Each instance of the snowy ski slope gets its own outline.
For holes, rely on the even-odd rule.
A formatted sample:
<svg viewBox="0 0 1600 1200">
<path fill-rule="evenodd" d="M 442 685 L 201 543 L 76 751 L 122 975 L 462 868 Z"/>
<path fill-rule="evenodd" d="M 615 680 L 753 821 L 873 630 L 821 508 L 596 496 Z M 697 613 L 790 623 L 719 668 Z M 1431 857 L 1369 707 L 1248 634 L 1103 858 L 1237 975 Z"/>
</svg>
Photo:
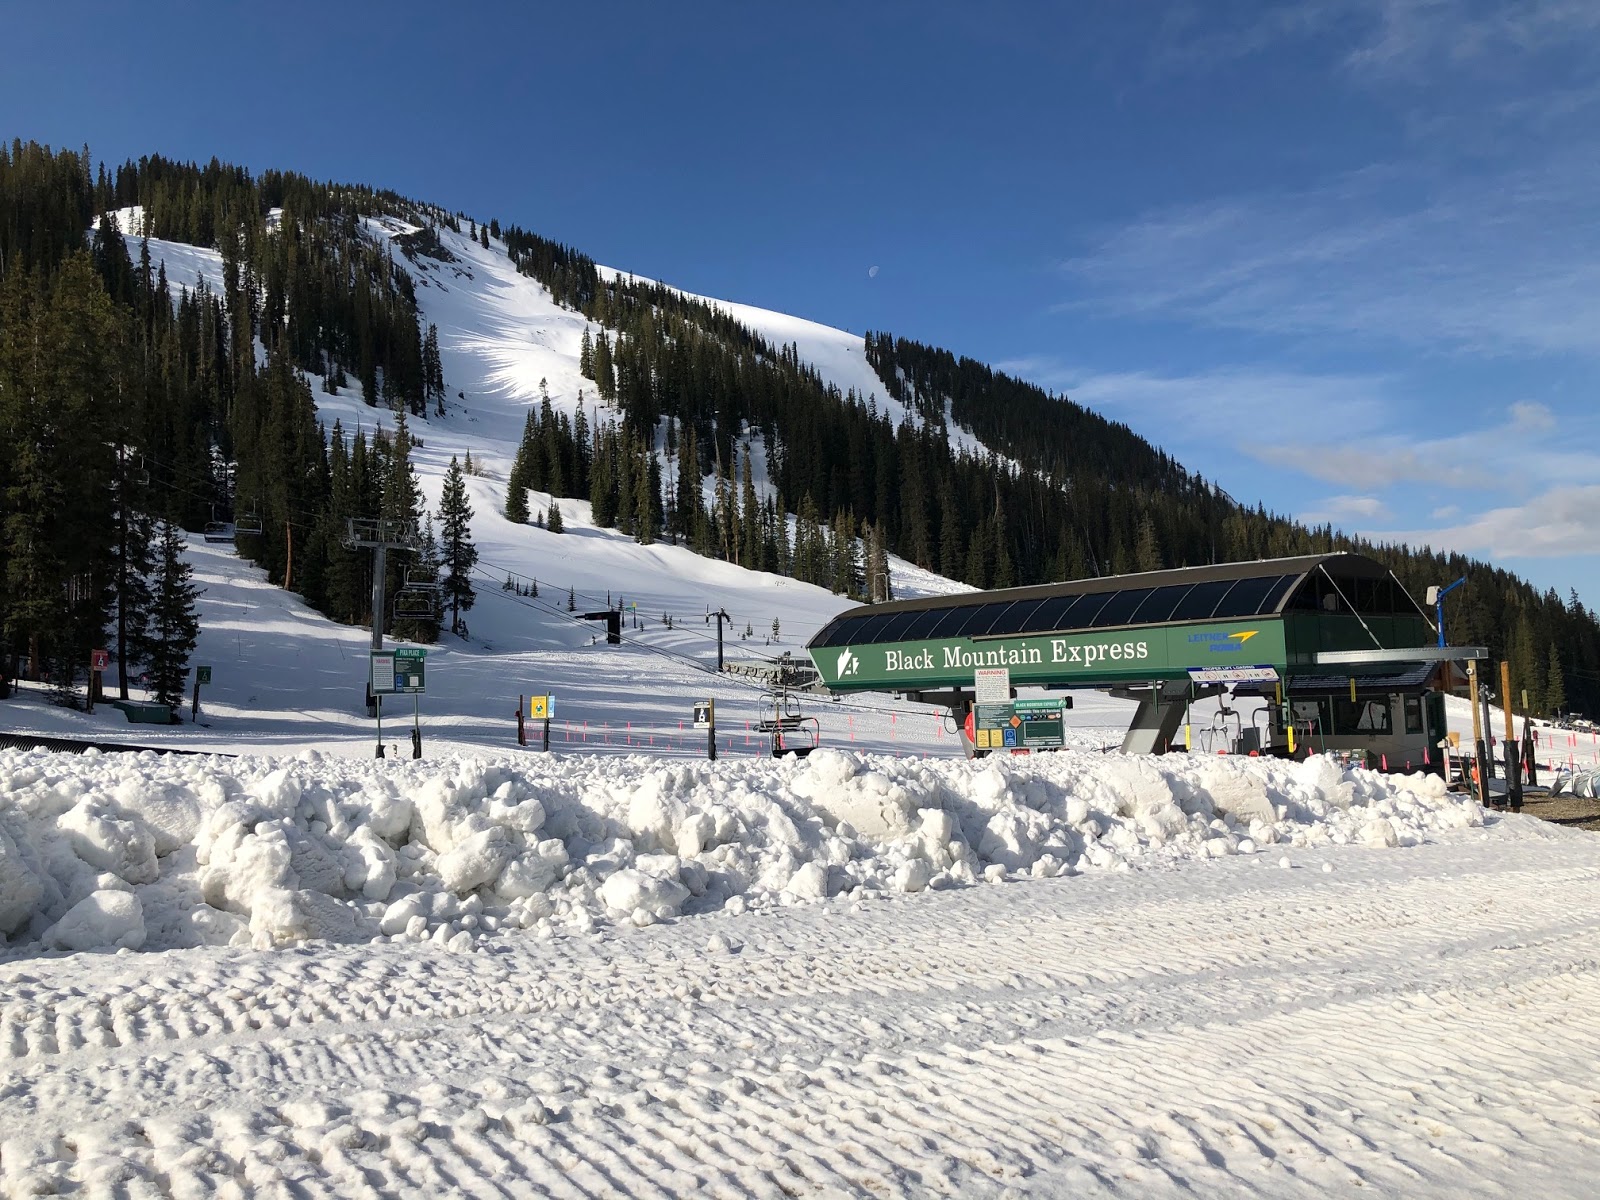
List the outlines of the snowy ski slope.
<svg viewBox="0 0 1600 1200">
<path fill-rule="evenodd" d="M 706 559 L 665 543 L 646 547 L 591 523 L 587 502 L 562 498 L 564 535 L 504 520 L 505 483 L 528 410 L 547 389 L 556 409 L 574 414 L 582 391 L 591 419 L 608 415 L 577 368 L 585 318 L 556 305 L 545 288 L 516 270 L 498 241 L 488 248 L 442 227 L 439 235 L 456 262 L 395 257 L 413 273 L 423 321 L 436 324 L 450 399 L 445 417 L 413 422 L 415 466 L 429 507 L 436 507 L 449 459 L 470 454 L 482 474 L 467 479 L 480 558 L 480 588 L 465 640 L 446 634 L 429 652 L 428 693 L 419 706 L 427 750 L 512 747 L 518 696 L 547 693 L 556 696 L 555 749 L 704 755 L 704 737 L 686 728 L 694 700 L 716 697 L 724 754 L 758 753 L 763 745 L 748 729 L 760 717 L 761 686 L 715 673 L 715 629 L 705 614 L 722 608 L 731 615 L 725 654 L 735 660 L 800 655 L 808 637 L 851 602 L 814 586 Z M 190 554 L 202 587 L 202 634 L 195 661 L 213 666 L 213 682 L 203 696 L 205 728 L 137 729 L 140 738 L 230 752 L 311 746 L 325 752 L 370 755 L 377 736 L 363 706 L 368 632 L 328 622 L 222 547 L 191 539 Z M 870 698 L 806 706 L 819 719 L 824 744 L 903 753 L 955 753 L 951 732 L 933 709 Z M 872 396 L 878 388 L 857 336 L 748 305 L 725 306 L 776 345 L 792 344 L 841 390 Z M 128 739 L 130 731 L 114 709 L 88 716 L 51 708 L 38 693 L 4 710 L 11 727 L 32 732 Z M 221 285 L 221 257 L 211 250 L 151 239 L 151 261 L 165 264 L 171 286 Z M 1129 704 L 1091 695 L 1075 713 L 1079 744 L 1095 748 L 1119 742 Z M 348 388 L 335 395 L 313 379 L 320 419 L 351 431 L 394 423 L 388 411 L 367 406 Z M 620 598 L 638 622 L 621 648 L 595 644 L 599 627 L 568 614 L 569 595 L 579 614 Z M 890 565 L 898 596 L 962 591 L 962 586 L 895 558 Z M 391 701 L 385 738 L 404 744 L 412 706 Z M 367 222 L 373 237 L 388 238 L 414 227 L 389 219 Z M 506 577 L 539 584 L 537 599 L 502 589 Z M 137 208 L 115 214 L 129 237 L 141 229 Z M 758 488 L 766 488 L 760 439 L 752 441 Z M 530 510 L 542 513 L 551 498 L 532 492 Z"/>
</svg>

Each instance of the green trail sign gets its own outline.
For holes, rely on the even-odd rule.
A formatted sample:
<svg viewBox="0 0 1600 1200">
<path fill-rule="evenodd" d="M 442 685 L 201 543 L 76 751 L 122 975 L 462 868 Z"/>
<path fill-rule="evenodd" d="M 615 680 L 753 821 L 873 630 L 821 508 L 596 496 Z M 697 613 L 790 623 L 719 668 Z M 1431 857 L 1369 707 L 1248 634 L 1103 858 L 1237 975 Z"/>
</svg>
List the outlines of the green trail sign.
<svg viewBox="0 0 1600 1200">
<path fill-rule="evenodd" d="M 212 681 L 212 668 L 208 665 L 206 666 L 198 666 L 196 669 L 196 683 L 203 684 L 209 685 Z"/>
<path fill-rule="evenodd" d="M 426 650 L 421 648 L 400 648 L 393 650 L 374 650 L 370 652 L 370 675 L 371 689 L 374 695 L 417 694 L 425 692 L 425 664 Z"/>
</svg>

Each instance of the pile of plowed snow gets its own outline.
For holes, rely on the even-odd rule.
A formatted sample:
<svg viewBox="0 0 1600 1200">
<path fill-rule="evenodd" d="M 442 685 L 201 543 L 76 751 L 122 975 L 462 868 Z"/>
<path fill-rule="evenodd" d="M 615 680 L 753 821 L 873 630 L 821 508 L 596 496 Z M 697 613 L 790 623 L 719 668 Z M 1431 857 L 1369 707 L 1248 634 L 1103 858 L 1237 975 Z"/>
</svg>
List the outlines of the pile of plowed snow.
<svg viewBox="0 0 1600 1200">
<path fill-rule="evenodd" d="M 8 953 L 230 945 L 265 948 L 307 940 L 430 939 L 461 951 L 502 930 L 586 931 L 603 922 L 649 923 L 692 913 L 853 897 L 1118 869 L 1153 861 L 1259 853 L 1271 846 L 1409 846 L 1438 831 L 1482 824 L 1483 811 L 1430 777 L 1401 778 L 1342 768 L 1326 757 L 1297 764 L 1241 759 L 1144 758 L 1065 753 L 975 763 L 820 751 L 805 759 L 696 762 L 534 756 L 379 762 L 320 757 L 238 759 L 0 752 L 0 944 Z"/>
</svg>

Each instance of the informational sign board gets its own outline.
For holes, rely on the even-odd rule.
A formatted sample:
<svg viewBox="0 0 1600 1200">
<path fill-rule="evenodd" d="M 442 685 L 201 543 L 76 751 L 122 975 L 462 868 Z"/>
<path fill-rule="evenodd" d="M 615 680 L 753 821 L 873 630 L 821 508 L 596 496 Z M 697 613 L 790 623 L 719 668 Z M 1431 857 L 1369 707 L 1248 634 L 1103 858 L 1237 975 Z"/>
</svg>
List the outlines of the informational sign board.
<svg viewBox="0 0 1600 1200">
<path fill-rule="evenodd" d="M 212 669 L 209 665 L 196 667 L 196 682 L 200 684 L 209 685 L 212 681 Z"/>
<path fill-rule="evenodd" d="M 1064 746 L 1064 725 L 1063 714 L 1066 704 L 1061 696 L 975 705 L 973 739 L 976 747 L 982 749 L 1058 749 Z"/>
<path fill-rule="evenodd" d="M 714 705 L 712 700 L 709 699 L 693 704 L 693 727 L 697 729 L 711 728 L 713 717 Z"/>
<path fill-rule="evenodd" d="M 425 650 L 421 648 L 402 648 L 394 650 L 374 650 L 370 652 L 371 690 L 376 695 L 413 694 L 425 692 Z"/>
<path fill-rule="evenodd" d="M 105 649 L 92 649 L 91 654 L 91 670 L 103 672 L 109 668 L 109 652 Z"/>
<path fill-rule="evenodd" d="M 1254 665 L 1252 666 L 1189 668 L 1187 673 L 1193 682 L 1201 683 L 1277 682 L 1280 674 L 1272 665 Z"/>
<path fill-rule="evenodd" d="M 551 719 L 554 714 L 554 697 L 549 695 L 530 696 L 529 709 L 529 716 L 533 719 Z"/>
<path fill-rule="evenodd" d="M 981 668 L 974 671 L 975 702 L 979 705 L 1008 703 L 1011 698 L 1010 669 L 1003 668 Z"/>
<path fill-rule="evenodd" d="M 1061 697 L 1019 700 L 1015 702 L 1014 720 L 1020 746 L 1032 749 L 1058 749 L 1064 747 L 1064 704 Z"/>
</svg>

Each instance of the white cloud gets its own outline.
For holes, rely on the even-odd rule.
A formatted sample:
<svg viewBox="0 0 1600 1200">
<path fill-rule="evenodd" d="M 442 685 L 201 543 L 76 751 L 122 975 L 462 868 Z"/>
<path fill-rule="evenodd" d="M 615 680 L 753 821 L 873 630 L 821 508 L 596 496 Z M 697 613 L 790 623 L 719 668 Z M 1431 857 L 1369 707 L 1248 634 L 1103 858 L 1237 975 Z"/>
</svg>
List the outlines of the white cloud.
<svg viewBox="0 0 1600 1200">
<path fill-rule="evenodd" d="M 1416 81 L 1469 72 L 1492 72 L 1510 58 L 1557 51 L 1600 33 L 1600 8 L 1588 0 L 1307 0 L 1270 4 L 1208 0 L 1202 4 L 1180 4 L 1170 8 L 1152 40 L 1151 59 L 1158 68 L 1221 69 L 1243 58 L 1279 51 L 1286 42 L 1329 47 L 1337 62 L 1358 79 L 1374 82 Z"/>
<path fill-rule="evenodd" d="M 1212 450 L 1231 434 L 1249 434 L 1229 441 L 1233 453 L 1361 493 L 1417 483 L 1428 487 L 1527 492 L 1530 487 L 1600 479 L 1600 431 L 1600 421 L 1590 415 L 1557 414 L 1542 402 L 1513 402 L 1504 419 L 1476 428 L 1462 425 L 1457 414 L 1432 412 L 1417 418 L 1413 383 L 1404 378 L 1377 373 L 1318 373 L 1266 366 L 1220 366 L 1181 376 L 1145 371 L 1098 371 L 1046 355 L 1031 355 L 996 363 L 998 369 L 1065 393 L 1074 401 L 1128 425 L 1152 442 L 1187 458 L 1187 451 Z M 1434 436 L 1422 436 L 1418 430 L 1443 430 Z"/>
<path fill-rule="evenodd" d="M 1536 431 L 1547 431 L 1556 427 L 1556 418 L 1551 409 L 1543 403 L 1520 401 L 1512 404 L 1510 410 L 1513 428 Z"/>
<path fill-rule="evenodd" d="M 1440 521 L 1449 520 L 1459 515 L 1462 509 L 1457 505 L 1452 504 L 1439 507 L 1432 510 L 1429 515 L 1431 520 Z"/>
<path fill-rule="evenodd" d="M 1600 32 L 1600 8 L 1588 0 L 1354 0 L 1357 7 L 1367 10 L 1374 24 L 1364 43 L 1351 52 L 1347 61 L 1354 69 L 1389 74 L 1415 75 L 1453 71 L 1492 63 L 1505 58 L 1560 48 Z"/>
<path fill-rule="evenodd" d="M 1245 447 L 1245 453 L 1259 461 L 1278 467 L 1293 469 L 1323 481 L 1361 488 L 1374 489 L 1421 481 L 1452 487 L 1471 487 L 1481 484 L 1480 473 L 1467 462 L 1457 462 L 1410 447 L 1389 445 L 1385 442 L 1358 443 L 1347 440 L 1336 444 L 1320 440 L 1309 444 L 1268 444 Z"/>
<path fill-rule="evenodd" d="M 1300 519 L 1309 525 L 1332 524 L 1337 527 L 1357 524 L 1365 526 L 1375 521 L 1388 520 L 1391 515 L 1387 505 L 1378 497 L 1363 495 L 1337 495 L 1323 499 L 1315 510 L 1300 514 Z"/>
<path fill-rule="evenodd" d="M 1106 372 L 1075 366 L 1050 356 L 1028 356 L 997 363 L 996 368 L 1049 388 L 1065 391 L 1072 400 L 1127 423 L 1159 445 L 1175 445 L 1199 435 L 1212 440 L 1223 430 L 1249 430 L 1253 438 L 1273 430 L 1287 434 L 1323 419 L 1330 412 L 1337 412 L 1342 431 L 1378 430 L 1392 411 L 1391 380 L 1382 374 L 1321 374 L 1284 369 L 1222 366 L 1186 375 L 1171 375 L 1148 371 Z"/>
<path fill-rule="evenodd" d="M 1561 557 L 1600 554 L 1600 484 L 1555 487 L 1524 504 L 1493 509 L 1463 522 L 1439 528 L 1395 531 L 1371 535 L 1382 539 L 1485 555 L 1491 557 Z"/>
<path fill-rule="evenodd" d="M 1553 351 L 1600 354 L 1600 241 L 1593 218 L 1595 194 L 1600 193 L 1600 161 L 1589 146 L 1555 153 L 1539 164 L 1483 176 L 1460 173 L 1442 179 L 1420 168 L 1368 168 L 1304 191 L 1238 197 L 1159 212 L 1105 233 L 1083 254 L 1062 265 L 1083 296 L 1065 307 L 1107 309 L 1125 315 L 1184 319 L 1201 324 L 1279 335 L 1351 336 L 1475 354 Z"/>
</svg>

